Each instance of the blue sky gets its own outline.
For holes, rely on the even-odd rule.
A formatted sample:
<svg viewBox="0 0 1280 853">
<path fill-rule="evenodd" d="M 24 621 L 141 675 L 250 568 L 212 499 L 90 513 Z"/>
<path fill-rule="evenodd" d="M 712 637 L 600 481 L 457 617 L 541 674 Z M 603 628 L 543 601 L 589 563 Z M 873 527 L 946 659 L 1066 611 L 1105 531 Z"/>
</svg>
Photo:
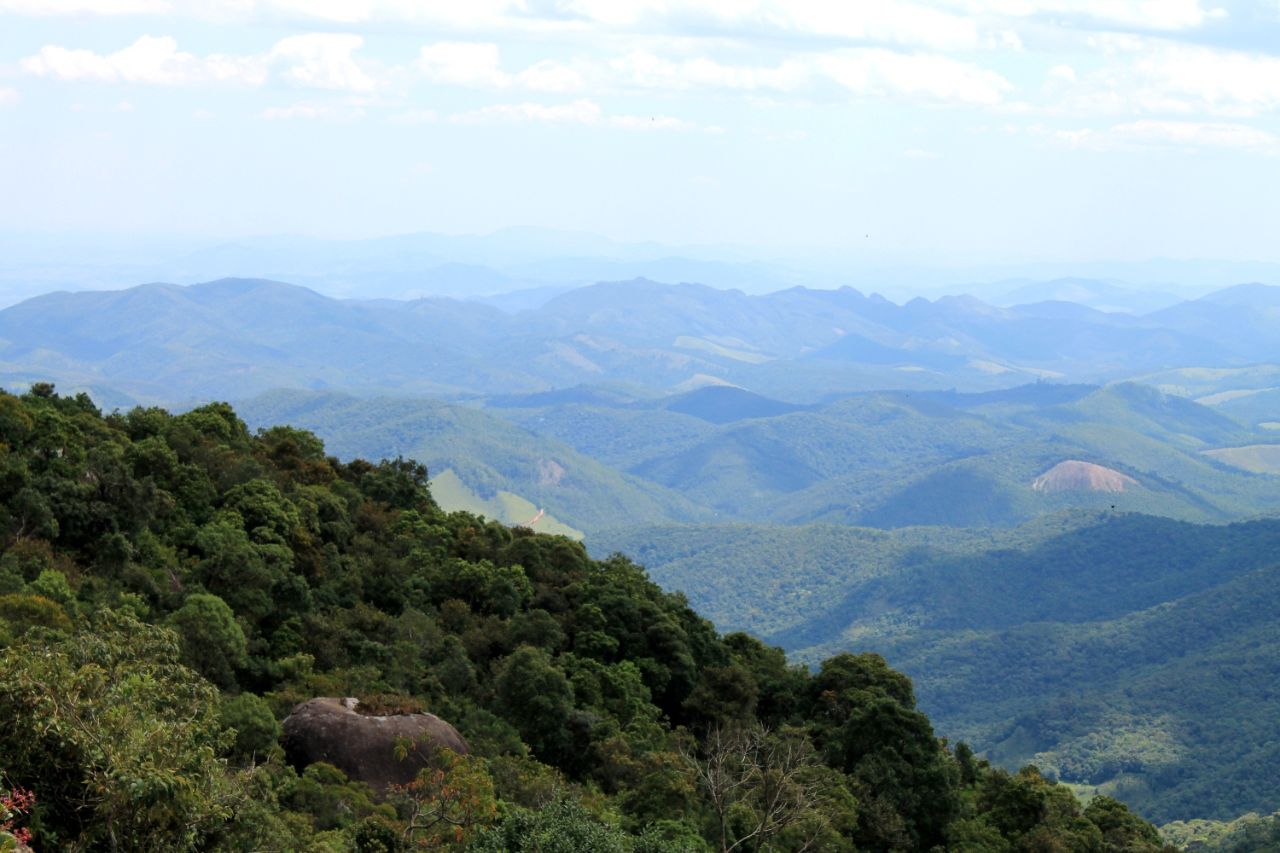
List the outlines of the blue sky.
<svg viewBox="0 0 1280 853">
<path fill-rule="evenodd" d="M 933 263 L 1166 258 L 1280 259 L 1280 0 L 1225 4 L 1195 0 L 945 0 L 941 2 L 774 0 L 475 0 L 447 3 L 388 0 L 0 0 L 0 231 L 185 234 L 213 238 L 286 233 L 350 238 L 417 231 L 479 234 L 515 224 L 585 230 L 625 240 L 777 246 L 853 247 L 871 257 Z"/>
</svg>

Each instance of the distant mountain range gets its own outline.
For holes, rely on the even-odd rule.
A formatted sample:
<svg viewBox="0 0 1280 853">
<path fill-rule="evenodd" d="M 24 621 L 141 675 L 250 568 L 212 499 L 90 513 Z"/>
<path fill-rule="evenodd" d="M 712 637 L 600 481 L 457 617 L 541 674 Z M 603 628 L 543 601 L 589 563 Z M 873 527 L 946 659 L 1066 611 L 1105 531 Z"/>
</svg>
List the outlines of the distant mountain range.
<svg viewBox="0 0 1280 853">
<path fill-rule="evenodd" d="M 851 289 L 815 290 L 797 287 L 757 297 L 694 284 L 666 285 L 644 280 L 599 284 L 568 290 L 515 315 L 474 301 L 439 298 L 408 300 L 333 300 L 306 288 L 264 280 L 227 279 L 186 287 L 158 283 L 117 291 L 46 294 L 0 311 L 0 380 L 9 386 L 52 378 L 67 390 L 85 387 L 110 404 L 244 397 L 278 388 L 427 395 L 459 399 L 545 392 L 585 384 L 609 384 L 641 397 L 657 397 L 710 384 L 733 385 L 795 404 L 813 403 L 834 394 L 881 389 L 984 390 L 1018 385 L 1037 378 L 1094 383 L 1188 367 L 1223 369 L 1280 361 L 1280 336 L 1275 334 L 1280 288 L 1245 284 L 1137 318 L 1053 301 L 1001 309 L 971 297 L 918 298 L 901 305 Z"/>
<path fill-rule="evenodd" d="M 598 281 L 644 276 L 665 281 L 699 281 L 712 286 L 766 292 L 805 282 L 833 287 L 847 278 L 791 263 L 771 261 L 732 247 L 662 245 L 642 242 L 622 242 L 588 233 L 514 226 L 481 236 L 417 233 L 362 239 L 339 240 L 292 236 L 251 237 L 224 241 L 177 239 L 44 239 L 0 233 L 0 297 L 3 305 L 47 291 L 112 288 L 147 280 L 192 283 L 253 270 L 261 277 L 286 280 L 338 298 L 409 298 L 442 297 L 495 300 L 516 310 L 534 294 L 556 292 Z"/>
<path fill-rule="evenodd" d="M 481 235 L 420 233 L 352 239 L 334 239 L 281 235 L 221 239 L 119 235 L 48 235 L 0 232 L 0 308 L 48 291 L 120 288 L 148 280 L 188 284 L 251 272 L 258 277 L 288 281 L 340 298 L 407 298 L 440 297 L 497 300 L 504 309 L 518 310 L 551 293 L 595 282 L 643 277 L 669 283 L 692 282 L 760 294 L 800 285 L 827 288 L 849 285 L 904 301 L 918 295 L 971 294 L 1002 307 L 1048 300 L 1067 300 L 1099 309 L 1146 313 L 1242 280 L 1280 283 L 1280 263 L 1203 260 L 984 264 L 943 258 L 919 259 L 875 252 L 862 245 L 790 247 L 714 245 L 677 245 L 617 240 L 590 233 L 531 227 L 512 227 Z"/>
</svg>

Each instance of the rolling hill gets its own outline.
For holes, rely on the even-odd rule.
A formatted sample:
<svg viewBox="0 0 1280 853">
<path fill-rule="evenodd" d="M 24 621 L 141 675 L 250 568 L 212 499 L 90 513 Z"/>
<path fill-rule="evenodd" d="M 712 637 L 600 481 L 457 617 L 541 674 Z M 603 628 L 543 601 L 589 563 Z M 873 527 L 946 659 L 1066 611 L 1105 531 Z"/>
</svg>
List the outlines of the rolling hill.
<svg viewBox="0 0 1280 853">
<path fill-rule="evenodd" d="M 679 495 L 610 468 L 554 440 L 543 438 L 482 411 L 440 402 L 397 398 L 362 399 L 339 394 L 283 391 L 262 395 L 237 404 L 238 411 L 253 428 L 290 424 L 316 432 L 339 459 L 410 457 L 427 465 L 438 500 L 447 508 L 473 511 L 510 524 L 527 524 L 541 508 L 547 512 L 536 527 L 581 537 L 582 532 L 613 526 L 709 518 L 710 514 Z"/>
<path fill-rule="evenodd" d="M 0 380 L 12 386 L 50 378 L 68 390 L 86 388 L 124 402 L 175 403 L 219 397 L 243 397 L 280 387 L 471 398 L 540 393 L 582 385 L 614 384 L 649 399 L 709 385 L 732 385 L 790 404 L 813 404 L 838 393 L 891 389 L 984 391 L 1009 387 L 1039 378 L 1098 382 L 1198 365 L 1227 368 L 1280 358 L 1272 332 L 1277 288 L 1244 285 L 1141 317 L 1041 305 L 998 308 L 971 297 L 916 298 L 902 305 L 852 289 L 814 290 L 798 287 L 758 296 L 692 284 L 668 285 L 642 280 L 595 284 L 534 300 L 514 314 L 483 303 L 444 298 L 341 300 L 288 284 L 256 279 L 226 279 L 192 286 L 148 284 L 126 290 L 47 294 L 0 311 Z"/>
<path fill-rule="evenodd" d="M 1275 480 L 1216 460 L 1203 451 L 1261 443 L 1263 435 L 1205 406 L 1140 385 L 1078 386 L 1036 383 L 1018 388 L 973 394 L 884 392 L 842 397 L 825 404 L 796 407 L 739 389 L 709 388 L 673 399 L 560 404 L 492 410 L 536 433 L 568 443 L 581 452 L 681 494 L 725 517 L 764 523 L 832 523 L 882 527 L 1015 525 L 1040 515 L 1074 507 L 1144 512 L 1199 521 L 1223 521 L 1280 508 Z M 1134 487 L 1121 491 L 1035 489 L 1037 479 L 1067 461 L 1107 469 Z"/>
<path fill-rule="evenodd" d="M 1228 819 L 1246 811 L 1272 812 L 1280 805 L 1270 769 L 1280 755 L 1271 726 L 1280 708 L 1273 686 L 1280 669 L 1280 630 L 1273 619 L 1280 593 L 1280 520 L 1213 526 L 1109 512 L 1047 517 L 1018 530 L 994 531 L 915 528 L 887 532 L 834 526 L 684 526 L 598 535 L 591 544 L 601 554 L 618 549 L 646 560 L 662 585 L 682 590 L 725 630 L 750 629 L 809 661 L 839 649 L 877 651 L 914 678 L 921 704 L 946 727 L 1009 768 L 1032 762 L 1068 781 L 1122 798 L 1156 821 L 1204 817 Z"/>
</svg>

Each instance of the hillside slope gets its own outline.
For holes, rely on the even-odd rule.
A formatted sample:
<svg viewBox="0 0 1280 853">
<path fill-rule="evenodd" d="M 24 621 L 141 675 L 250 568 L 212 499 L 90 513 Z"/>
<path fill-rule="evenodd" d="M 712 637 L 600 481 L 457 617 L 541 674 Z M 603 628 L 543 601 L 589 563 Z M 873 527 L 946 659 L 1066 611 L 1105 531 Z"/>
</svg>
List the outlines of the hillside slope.
<svg viewBox="0 0 1280 853">
<path fill-rule="evenodd" d="M 1067 386 L 1040 383 L 978 394 L 898 392 L 859 394 L 788 411 L 785 404 L 735 389 L 706 389 L 674 400 L 697 400 L 704 418 L 672 410 L 671 400 L 563 403 L 492 410 L 533 432 L 563 441 L 584 453 L 676 492 L 727 517 L 764 523 L 831 523 L 890 528 L 921 525 L 1008 526 L 1066 509 L 1112 509 L 1203 521 L 1226 521 L 1280 508 L 1275 477 L 1244 470 L 1213 458 L 1214 450 L 1260 443 L 1265 436 L 1203 405 L 1141 385 Z M 1123 490 L 1037 488 L 1047 474 L 1065 464 L 1106 469 L 1112 482 L 1130 484 Z"/>
<path fill-rule="evenodd" d="M 0 394 L 0 509 L 0 845 L 10 850 L 31 828 L 41 849 L 210 850 L 588 850 L 601 853 L 704 853 L 709 849 L 924 850 L 963 846 L 1029 846 L 1164 853 L 1154 828 L 1111 799 L 1085 804 L 1034 770 L 1009 775 L 942 741 L 916 704 L 911 681 L 874 655 L 838 654 L 813 673 L 748 635 L 721 635 L 680 596 L 663 591 L 626 558 L 592 561 L 578 543 L 440 510 L 425 487 L 422 466 L 400 461 L 338 463 L 313 435 L 284 425 L 254 436 L 225 403 L 173 415 L 151 408 L 103 417 L 86 397 L 59 398 L 47 384 L 20 398 Z M 298 706 L 341 713 L 342 727 L 298 721 Z M 404 723 L 427 737 L 391 740 L 372 734 Z"/>
<path fill-rule="evenodd" d="M 1105 513 L 1049 517 L 1019 529 L 1002 531 L 910 529 L 887 532 L 835 527 L 676 527 L 598 535 L 592 547 L 642 555 L 661 584 L 682 589 L 724 629 L 751 627 L 806 661 L 846 649 L 876 651 L 915 678 L 922 706 L 953 731 L 1010 768 L 1034 762 L 1066 779 L 1119 796 L 1159 821 L 1205 816 L 1228 819 L 1246 811 L 1275 811 L 1276 787 L 1260 772 L 1278 757 L 1268 725 L 1280 712 L 1273 685 L 1280 668 L 1280 631 L 1273 618 L 1280 592 L 1280 519 L 1211 527 L 1139 515 Z"/>
<path fill-rule="evenodd" d="M 437 489 L 448 508 L 475 510 L 508 524 L 525 524 L 542 508 L 549 516 L 547 523 L 561 522 L 573 531 L 591 531 L 606 527 L 708 518 L 710 514 L 674 492 L 614 470 L 554 440 L 540 437 L 480 410 L 435 401 L 400 398 L 361 399 L 340 394 L 274 392 L 239 403 L 238 409 L 253 428 L 290 423 L 317 433 L 340 459 L 410 457 L 426 465 L 433 478 L 444 477 L 450 488 Z"/>
</svg>

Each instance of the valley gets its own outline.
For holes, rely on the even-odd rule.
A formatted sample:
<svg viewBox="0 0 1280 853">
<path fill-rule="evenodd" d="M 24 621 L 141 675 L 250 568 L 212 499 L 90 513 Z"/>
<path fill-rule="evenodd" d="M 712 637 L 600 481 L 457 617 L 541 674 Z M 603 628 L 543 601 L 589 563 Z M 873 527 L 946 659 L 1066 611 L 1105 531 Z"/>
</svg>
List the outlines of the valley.
<svg viewBox="0 0 1280 853">
<path fill-rule="evenodd" d="M 108 407 L 160 403 L 180 411 L 202 400 L 229 397 L 251 430 L 287 425 L 315 432 L 339 460 L 406 458 L 425 464 L 440 507 L 580 541 L 599 559 L 626 553 L 727 631 L 748 631 L 809 665 L 845 650 L 875 651 L 914 680 L 921 705 L 945 732 L 1009 768 L 1029 763 L 1087 793 L 1117 796 L 1157 822 L 1234 816 L 1280 807 L 1264 782 L 1271 741 L 1243 744 L 1233 735 L 1280 711 L 1263 685 L 1280 670 L 1280 645 L 1269 636 L 1280 507 L 1276 389 L 1280 352 L 1255 323 L 1229 320 L 1230 312 L 1268 312 L 1280 289 L 1237 288 L 1207 297 L 1207 323 L 1174 306 L 1140 317 L 1054 303 L 997 308 L 963 297 L 897 304 L 851 291 L 793 290 L 762 296 L 637 281 L 580 288 L 515 313 L 446 298 L 411 302 L 338 300 L 272 281 L 225 281 L 188 288 L 155 285 L 117 293 L 52 295 L 0 311 L 0 361 L 7 383 L 46 375 Z M 1213 715 L 1213 695 L 1239 711 Z"/>
</svg>

